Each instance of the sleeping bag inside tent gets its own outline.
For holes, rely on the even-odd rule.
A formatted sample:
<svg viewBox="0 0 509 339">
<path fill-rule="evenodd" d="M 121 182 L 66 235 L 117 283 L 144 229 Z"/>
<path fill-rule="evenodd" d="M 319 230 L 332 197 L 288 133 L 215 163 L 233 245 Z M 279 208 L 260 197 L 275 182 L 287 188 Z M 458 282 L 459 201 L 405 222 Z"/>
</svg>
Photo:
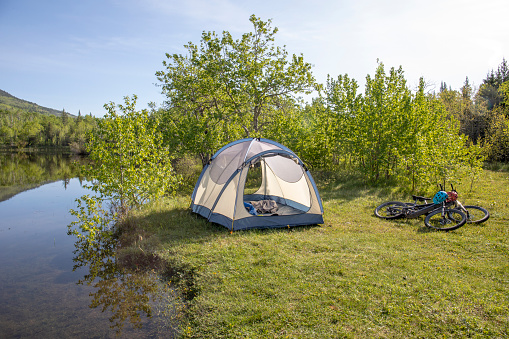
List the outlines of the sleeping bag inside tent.
<svg viewBox="0 0 509 339">
<path fill-rule="evenodd" d="M 323 223 L 323 208 L 319 194 L 311 175 L 299 157 L 287 147 L 268 139 L 249 139 L 238 140 L 228 144 L 215 153 L 209 162 L 204 168 L 193 191 L 191 210 L 212 222 L 220 224 L 233 231 L 254 228 L 271 228 L 318 224 Z"/>
</svg>

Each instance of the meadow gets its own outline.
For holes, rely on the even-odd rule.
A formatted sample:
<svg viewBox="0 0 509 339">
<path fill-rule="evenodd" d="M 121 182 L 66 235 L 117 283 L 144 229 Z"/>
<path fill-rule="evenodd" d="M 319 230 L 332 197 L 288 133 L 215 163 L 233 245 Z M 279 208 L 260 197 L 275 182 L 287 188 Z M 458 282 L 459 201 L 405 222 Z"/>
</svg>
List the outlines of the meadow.
<svg viewBox="0 0 509 339">
<path fill-rule="evenodd" d="M 225 228 L 207 221 L 189 211 L 190 195 L 185 195 L 162 199 L 137 212 L 129 222 L 138 239 L 132 247 L 119 252 L 151 254 L 165 262 L 164 275 L 180 290 L 179 319 L 182 337 L 189 338 L 418 338 L 479 337 L 500 338 L 509 337 L 509 174 L 506 168 L 492 167 L 484 170 L 471 189 L 469 179 L 456 186 L 461 202 L 488 208 L 492 217 L 481 225 L 468 224 L 452 232 L 438 232 L 426 228 L 422 219 L 388 221 L 375 218 L 372 210 L 381 203 L 390 200 L 410 201 L 410 195 L 390 186 L 374 187 L 350 177 L 315 176 L 324 206 L 325 224 L 301 227 L 230 232 Z"/>
</svg>

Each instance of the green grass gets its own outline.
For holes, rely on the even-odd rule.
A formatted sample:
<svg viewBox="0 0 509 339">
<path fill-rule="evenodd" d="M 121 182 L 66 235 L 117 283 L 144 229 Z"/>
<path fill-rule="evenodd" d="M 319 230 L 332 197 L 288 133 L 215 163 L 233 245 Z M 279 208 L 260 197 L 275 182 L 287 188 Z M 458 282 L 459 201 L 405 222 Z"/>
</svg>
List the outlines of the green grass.
<svg viewBox="0 0 509 339">
<path fill-rule="evenodd" d="M 485 171 L 470 193 L 468 184 L 457 186 L 463 204 L 476 204 L 487 208 L 491 214 L 489 221 L 480 225 L 466 225 L 452 232 L 433 232 L 424 226 L 423 219 L 394 221 L 386 221 L 373 217 L 373 209 L 386 200 L 408 200 L 408 196 L 389 188 L 374 188 L 351 180 L 327 181 L 325 177 L 317 179 L 325 210 L 325 225 L 279 229 L 243 231 L 231 234 L 226 228 L 210 223 L 189 211 L 188 196 L 162 200 L 138 213 L 135 222 L 158 240 L 156 246 L 149 247 L 174 267 L 174 276 L 181 276 L 177 282 L 184 292 L 191 290 L 183 304 L 182 336 L 197 338 L 334 338 L 481 337 L 509 337 L 509 174 L 505 172 Z"/>
</svg>

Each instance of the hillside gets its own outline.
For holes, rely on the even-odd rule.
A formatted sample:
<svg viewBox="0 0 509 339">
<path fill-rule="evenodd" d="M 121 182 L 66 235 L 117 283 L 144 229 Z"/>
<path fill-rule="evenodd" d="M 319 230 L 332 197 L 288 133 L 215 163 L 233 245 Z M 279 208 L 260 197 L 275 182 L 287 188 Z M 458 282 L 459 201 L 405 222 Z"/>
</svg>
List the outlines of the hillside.
<svg viewBox="0 0 509 339">
<path fill-rule="evenodd" d="M 18 109 L 24 111 L 31 112 L 35 112 L 44 114 L 48 114 L 58 116 L 62 116 L 62 111 L 57 110 L 50 108 L 44 107 L 28 101 L 21 99 L 17 98 L 6 92 L 0 89 L 0 109 L 12 110 L 16 110 Z M 72 116 L 72 114 L 68 114 Z"/>
</svg>

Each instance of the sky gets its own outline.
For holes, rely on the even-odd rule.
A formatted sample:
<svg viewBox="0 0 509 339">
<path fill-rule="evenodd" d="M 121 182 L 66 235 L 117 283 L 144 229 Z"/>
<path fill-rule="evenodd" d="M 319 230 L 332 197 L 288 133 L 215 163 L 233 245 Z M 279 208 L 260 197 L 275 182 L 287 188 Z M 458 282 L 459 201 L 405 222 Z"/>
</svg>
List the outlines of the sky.
<svg viewBox="0 0 509 339">
<path fill-rule="evenodd" d="M 402 67 L 410 90 L 416 88 L 420 77 L 438 90 L 442 81 L 453 89 L 460 89 L 468 76 L 471 85 L 479 86 L 490 71 L 498 68 L 504 58 L 509 59 L 509 1 L 505 0 L 307 0 L 104 0 L 0 0 L 0 89 L 22 99 L 73 114 L 90 114 L 100 117 L 106 113 L 103 105 L 111 102 L 122 104 L 125 96 L 138 95 L 138 109 L 147 108 L 149 101 L 161 106 L 164 100 L 155 72 L 164 70 L 165 53 L 186 55 L 185 43 L 192 42 L 198 45 L 203 31 L 230 32 L 236 39 L 253 28 L 248 18 L 253 14 L 265 21 L 272 19 L 272 26 L 279 28 L 274 44 L 285 48 L 291 54 L 303 55 L 305 61 L 313 65 L 312 71 L 318 82 L 325 83 L 328 75 L 335 78 L 346 73 L 363 87 L 366 75 L 374 75 L 378 62 L 382 62 L 386 69 Z"/>
</svg>

